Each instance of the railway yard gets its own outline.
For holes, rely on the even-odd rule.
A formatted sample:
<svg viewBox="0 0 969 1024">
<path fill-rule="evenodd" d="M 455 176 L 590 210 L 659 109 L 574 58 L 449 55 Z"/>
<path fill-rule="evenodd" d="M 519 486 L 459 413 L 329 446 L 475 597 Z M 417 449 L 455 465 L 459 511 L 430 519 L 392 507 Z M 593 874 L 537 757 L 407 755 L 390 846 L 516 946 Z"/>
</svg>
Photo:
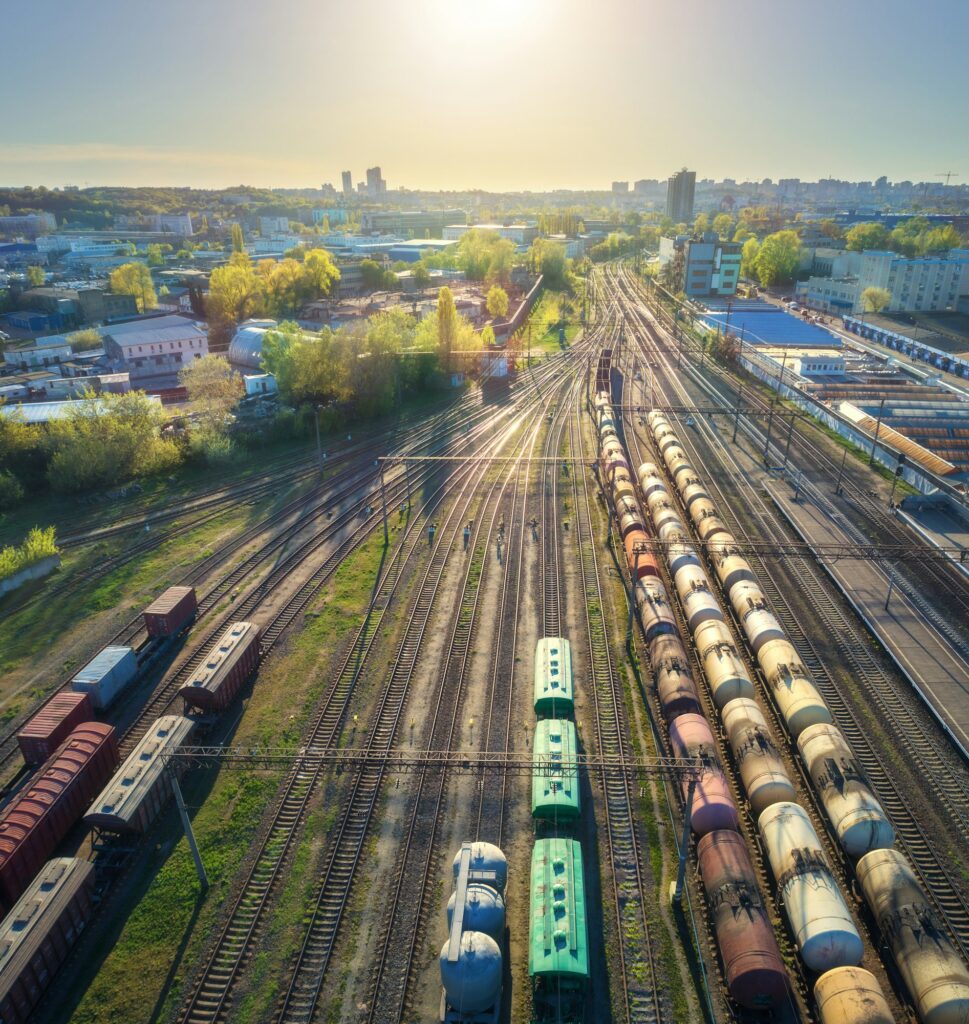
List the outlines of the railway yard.
<svg viewBox="0 0 969 1024">
<path fill-rule="evenodd" d="M 104 610 L 17 667 L 12 689 L 38 693 L 5 719 L 0 745 L 4 807 L 0 811 L 0 1020 L 45 1022 L 491 1022 L 969 1022 L 969 575 L 892 513 L 889 483 L 806 418 L 781 409 L 761 383 L 692 349 L 673 316 L 624 264 L 606 264 L 589 279 L 589 320 L 570 348 L 425 411 L 330 444 L 323 462 L 314 451 L 289 455 L 240 481 L 216 481 L 166 508 L 130 503 L 122 516 L 75 518 L 62 546 L 107 553 L 3 606 L 4 615 L 79 594 L 110 572 L 163 553 L 178 535 L 211 529 L 201 551 L 173 568 L 142 603 Z"/>
</svg>

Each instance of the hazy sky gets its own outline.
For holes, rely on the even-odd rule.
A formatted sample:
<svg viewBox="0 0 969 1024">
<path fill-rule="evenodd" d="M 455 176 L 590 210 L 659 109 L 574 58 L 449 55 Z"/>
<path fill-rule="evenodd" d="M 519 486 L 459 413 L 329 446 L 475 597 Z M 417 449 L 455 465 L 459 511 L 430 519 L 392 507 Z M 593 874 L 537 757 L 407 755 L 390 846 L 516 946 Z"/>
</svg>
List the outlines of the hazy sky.
<svg viewBox="0 0 969 1024">
<path fill-rule="evenodd" d="M 280 0 L 258 3 L 251 0 L 0 0 L 0 183 L 317 186 L 350 167 L 359 182 L 367 166 L 379 163 L 390 187 L 521 189 L 608 187 L 612 179 L 663 178 L 684 164 L 701 177 L 836 177 L 929 180 L 951 168 L 969 182 L 969 0 Z"/>
</svg>

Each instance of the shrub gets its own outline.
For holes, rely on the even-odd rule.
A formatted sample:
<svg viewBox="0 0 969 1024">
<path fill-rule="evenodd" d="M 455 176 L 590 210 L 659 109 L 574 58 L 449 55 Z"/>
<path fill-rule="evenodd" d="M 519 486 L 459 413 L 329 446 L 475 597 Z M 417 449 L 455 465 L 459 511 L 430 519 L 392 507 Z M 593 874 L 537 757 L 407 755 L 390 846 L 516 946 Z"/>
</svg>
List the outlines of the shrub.
<svg viewBox="0 0 969 1024">
<path fill-rule="evenodd" d="M 58 554 L 54 527 L 42 528 L 32 528 L 23 543 L 17 546 L 11 546 L 0 549 L 0 579 L 9 577 L 49 556 Z"/>
</svg>

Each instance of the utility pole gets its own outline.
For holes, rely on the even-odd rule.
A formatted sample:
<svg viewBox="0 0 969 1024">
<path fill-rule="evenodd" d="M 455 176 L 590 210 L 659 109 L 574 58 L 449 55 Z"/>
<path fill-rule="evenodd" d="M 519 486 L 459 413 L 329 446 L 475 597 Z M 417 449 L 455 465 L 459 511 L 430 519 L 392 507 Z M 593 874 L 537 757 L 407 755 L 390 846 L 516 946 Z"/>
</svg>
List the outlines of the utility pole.
<svg viewBox="0 0 969 1024">
<path fill-rule="evenodd" d="M 678 867 L 676 880 L 671 885 L 669 897 L 671 905 L 679 905 L 681 901 L 685 878 L 685 872 L 689 848 L 692 808 L 696 785 L 696 778 L 692 775 L 689 781 L 684 813 L 683 829 L 679 849 Z"/>
<path fill-rule="evenodd" d="M 769 467 L 769 451 L 772 427 L 772 422 L 774 414 L 774 410 L 777 399 L 771 399 L 767 428 L 765 444 L 763 455 L 765 466 Z"/>
<path fill-rule="evenodd" d="M 795 421 L 797 414 L 795 410 L 792 410 L 790 422 L 785 447 L 783 462 L 783 468 L 786 468 L 788 462 L 788 458 Z"/>
<path fill-rule="evenodd" d="M 848 450 L 849 449 L 845 448 L 841 465 L 839 470 L 839 474 L 837 480 L 835 494 L 840 496 L 841 492 L 841 484 L 844 472 Z"/>
<path fill-rule="evenodd" d="M 178 811 L 189 847 L 194 861 L 202 893 L 208 892 L 209 884 L 205 870 L 192 828 L 191 823 L 175 772 L 170 768 L 171 775 L 171 784 Z"/>
<path fill-rule="evenodd" d="M 380 485 L 383 520 L 384 543 L 386 547 L 389 539 L 387 508 L 384 473 L 384 464 L 380 463 Z"/>
<path fill-rule="evenodd" d="M 872 448 L 869 460 L 869 466 L 873 466 L 880 429 L 886 399 L 883 397 L 880 403 L 879 410 L 873 441 Z"/>
<path fill-rule="evenodd" d="M 322 472 L 323 464 L 319 426 L 319 406 L 314 406 L 314 419 L 317 455 L 317 463 L 320 470 Z"/>
<path fill-rule="evenodd" d="M 745 383 L 743 379 L 741 379 L 741 383 L 740 390 L 737 397 L 737 402 L 735 411 L 734 424 L 732 439 L 732 443 L 736 442 L 737 433 L 743 397 Z"/>
</svg>

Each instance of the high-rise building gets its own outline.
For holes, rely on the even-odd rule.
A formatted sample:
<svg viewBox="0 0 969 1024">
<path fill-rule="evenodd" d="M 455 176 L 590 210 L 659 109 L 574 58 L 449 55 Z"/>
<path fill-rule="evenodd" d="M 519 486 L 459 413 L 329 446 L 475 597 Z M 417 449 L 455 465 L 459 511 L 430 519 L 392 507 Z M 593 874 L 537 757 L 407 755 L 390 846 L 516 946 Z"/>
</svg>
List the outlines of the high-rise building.
<svg viewBox="0 0 969 1024">
<path fill-rule="evenodd" d="M 693 218 L 696 172 L 684 168 L 668 178 L 667 201 L 667 216 L 675 223 L 690 223 Z"/>
<path fill-rule="evenodd" d="M 613 181 L 611 188 L 613 193 L 618 194 L 624 194 L 628 193 L 629 187 L 629 181 Z"/>
<path fill-rule="evenodd" d="M 381 168 L 378 166 L 366 169 L 367 193 L 371 196 L 378 196 L 382 194 L 386 191 L 386 182 L 381 175 Z"/>
<path fill-rule="evenodd" d="M 348 170 L 342 171 L 342 189 L 344 193 L 348 195 L 353 193 L 353 182 L 352 171 Z"/>
</svg>

